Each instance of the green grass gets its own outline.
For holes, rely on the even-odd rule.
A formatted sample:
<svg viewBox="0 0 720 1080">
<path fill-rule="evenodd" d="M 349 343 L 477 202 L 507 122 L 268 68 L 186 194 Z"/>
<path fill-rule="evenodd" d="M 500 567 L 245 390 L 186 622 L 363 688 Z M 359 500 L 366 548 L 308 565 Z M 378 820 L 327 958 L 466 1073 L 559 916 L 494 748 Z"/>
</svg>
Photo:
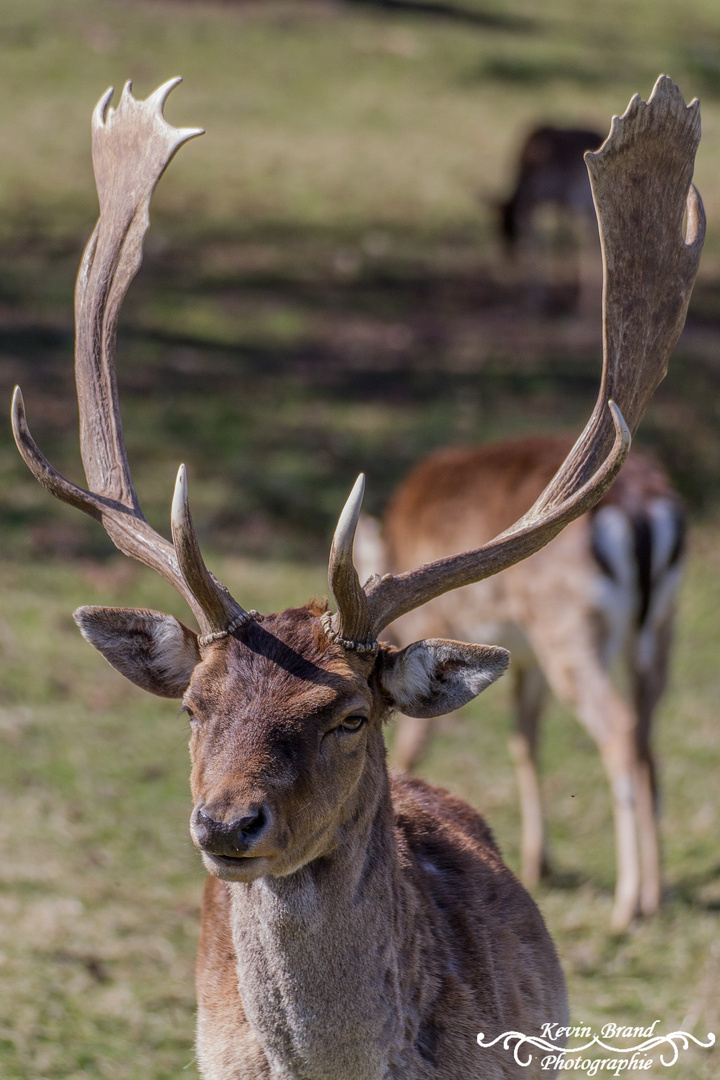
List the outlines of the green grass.
<svg viewBox="0 0 720 1080">
<path fill-rule="evenodd" d="M 192 1059 L 194 995 L 192 973 L 203 874 L 188 836 L 187 725 L 174 704 L 151 699 L 117 678 L 84 647 L 69 614 L 81 599 L 179 608 L 162 583 L 117 561 L 109 566 L 6 565 L 2 572 L 3 701 L 0 710 L 0 974 L 0 1076 L 9 1080 L 81 1077 L 176 1077 Z M 315 576 L 296 568 L 269 567 L 261 576 L 258 567 L 239 564 L 226 569 L 251 602 L 267 608 L 280 593 L 300 603 L 315 586 Z"/>
<path fill-rule="evenodd" d="M 661 70 L 702 101 L 704 135 L 695 173 L 709 216 L 708 242 L 686 332 L 638 437 L 662 458 L 694 510 L 694 543 L 681 613 L 674 681 L 659 719 L 668 897 L 661 915 L 618 940 L 607 933 L 614 875 L 609 799 L 596 752 L 573 719 L 556 707 L 547 720 L 543 750 L 556 879 L 538 895 L 567 971 L 574 1021 L 644 1023 L 720 1033 L 717 699 L 718 554 L 714 542 L 720 486 L 720 8 L 710 0 L 591 4 L 559 0 L 456 0 L 477 21 L 387 9 L 362 0 L 249 0 L 218 4 L 185 0 L 4 0 L 0 25 L 0 400 L 22 382 L 32 431 L 55 465 L 78 478 L 72 375 L 72 280 L 96 211 L 89 155 L 89 113 L 105 87 L 132 77 L 140 97 L 177 72 L 186 78 L 166 107 L 172 123 L 205 126 L 208 134 L 182 151 L 157 191 L 144 268 L 123 309 L 119 358 L 123 412 L 134 477 L 149 519 L 165 532 L 176 464 L 188 461 L 196 520 L 223 578 L 246 605 L 269 611 L 326 591 L 324 560 L 334 517 L 360 467 L 369 473 L 368 508 L 378 512 L 399 476 L 434 446 L 541 430 L 579 430 L 595 399 L 600 353 L 599 320 L 528 312 L 519 275 L 497 257 L 489 202 L 507 191 L 520 134 L 538 120 L 606 126 L 637 90 L 646 98 Z M 178 599 L 150 574 L 114 557 L 96 524 L 55 503 L 30 478 L 0 418 L 0 1080 L 147 1080 L 194 1075 L 192 966 L 203 873 L 189 842 L 186 725 L 171 703 L 153 700 L 122 681 L 80 639 L 69 615 L 78 603 L 143 604 L 186 616 Z M 518 814 L 506 739 L 510 729 L 507 691 L 501 682 L 444 731 L 431 750 L 426 775 L 457 790 L 486 812 L 511 865 L 517 866 Z M 709 1080 L 717 1074 L 717 1055 L 693 1051 L 664 1076 Z"/>
<path fill-rule="evenodd" d="M 151 698 L 128 684 L 83 643 L 69 616 L 79 602 L 138 604 L 181 610 L 181 604 L 147 571 L 115 561 L 68 564 L 27 562 L 4 565 L 0 574 L 4 604 L 0 625 L 5 667 L 0 725 L 0 965 L 0 1076 L 10 1078 L 157 1078 L 192 1074 L 193 996 L 192 969 L 203 874 L 188 837 L 187 725 L 172 703 Z M 681 612 L 673 686 L 663 706 L 657 732 L 663 771 L 666 902 L 658 919 L 636 924 L 627 936 L 614 939 L 608 932 L 614 865 L 609 799 L 596 751 L 573 718 L 554 706 L 543 734 L 544 773 L 556 878 L 537 895 L 566 968 L 574 1022 L 648 1024 L 660 1017 L 663 1032 L 683 1027 L 700 1037 L 720 1027 L 720 959 L 716 944 L 720 891 L 717 846 L 717 773 L 720 766 L 715 710 L 720 684 L 714 653 L 720 576 L 713 529 L 696 530 Z M 469 708 L 432 744 L 425 775 L 460 792 L 487 815 L 511 866 L 517 869 L 518 811 L 506 740 L 509 733 L 509 701 L 502 681 Z M 222 577 L 246 604 L 271 609 L 301 601 L 323 589 L 324 567 L 231 560 L 221 566 Z M 672 1073 L 686 1080 L 709 1080 L 717 1074 L 716 1055 L 693 1050 Z"/>
<path fill-rule="evenodd" d="M 171 121 L 207 126 L 208 134 L 172 168 L 176 178 L 159 196 L 157 213 L 175 218 L 188 214 L 185 229 L 205 232 L 209 222 L 241 231 L 257 222 L 320 228 L 366 228 L 369 223 L 431 231 L 464 227 L 477 220 L 476 192 L 503 189 L 519 129 L 541 116 L 563 122 L 583 120 L 607 127 L 611 115 L 624 109 L 632 92 L 647 95 L 657 74 L 665 70 L 681 84 L 688 98 L 702 92 L 707 136 L 697 171 L 712 210 L 718 197 L 712 189 L 720 149 L 714 132 L 720 96 L 720 15 L 712 2 L 628 4 L 618 0 L 599 5 L 553 0 L 540 6 L 527 0 L 464 3 L 465 8 L 504 15 L 495 27 L 379 11 L 370 5 L 311 0 L 217 3 L 148 2 L 113 3 L 108 0 L 7 0 L 0 15 L 0 87 L 4 100 L 13 102 L 0 119 L 0 144 L 13 150 L 0 161 L 0 185 L 7 232 L 39 222 L 67 235 L 84 226 L 84 213 L 94 204 L 87 155 L 88 112 L 106 86 L 132 77 L 141 95 L 177 72 L 187 80 L 167 108 Z"/>
</svg>

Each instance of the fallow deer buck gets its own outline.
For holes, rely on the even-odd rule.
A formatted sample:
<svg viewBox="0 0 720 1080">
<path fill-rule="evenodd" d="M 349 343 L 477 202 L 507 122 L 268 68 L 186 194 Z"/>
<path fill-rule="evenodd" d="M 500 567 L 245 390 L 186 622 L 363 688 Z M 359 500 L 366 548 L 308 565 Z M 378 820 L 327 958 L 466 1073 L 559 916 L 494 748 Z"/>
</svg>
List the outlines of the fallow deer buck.
<svg viewBox="0 0 720 1080">
<path fill-rule="evenodd" d="M 509 656 L 503 649 L 441 640 L 416 641 L 402 651 L 377 640 L 384 626 L 449 590 L 487 577 L 537 551 L 605 494 L 623 463 L 634 432 L 682 327 L 702 245 L 704 212 L 690 179 L 700 130 L 697 102 L 686 108 L 676 86 L 663 77 L 647 105 L 636 96 L 591 164 L 605 242 L 607 329 L 603 379 L 597 405 L 584 432 L 535 505 L 512 528 L 480 548 L 361 586 L 351 555 L 363 488 L 360 477 L 340 517 L 331 548 L 328 578 L 337 613 L 316 602 L 268 616 L 245 610 L 204 566 L 191 519 L 184 466 L 179 471 L 171 515 L 172 543 L 153 530 L 143 517 L 130 476 L 121 428 L 114 370 L 115 331 L 120 303 L 139 265 L 151 193 L 174 152 L 198 131 L 171 128 L 161 113 L 174 79 L 141 103 L 126 88 L 115 112 L 106 93 L 94 113 L 92 142 L 101 216 L 81 262 L 76 295 L 76 358 L 81 450 L 89 491 L 67 480 L 44 458 L 29 433 L 20 390 L 14 395 L 13 422 L 19 449 L 37 479 L 56 496 L 100 520 L 119 549 L 156 570 L 183 594 L 199 623 L 200 634 L 155 611 L 83 607 L 75 615 L 83 635 L 128 679 L 158 695 L 182 698 L 191 723 L 192 837 L 208 869 L 197 967 L 198 1059 L 205 1080 L 471 1080 L 517 1077 L 519 1066 L 499 1041 L 487 1049 L 474 1044 L 479 1032 L 491 1043 L 510 1030 L 536 1035 L 544 1022 L 562 1023 L 568 1013 L 563 978 L 550 937 L 532 900 L 502 862 L 491 835 L 477 813 L 451 794 L 387 773 L 382 726 L 392 708 L 421 717 L 443 713 L 471 699 L 505 670 Z M 688 239 L 681 233 L 687 203 Z M 524 1075 L 539 1076 L 537 1061 Z"/>
<path fill-rule="evenodd" d="M 651 740 L 653 716 L 667 681 L 676 592 L 681 574 L 685 527 L 684 510 L 665 473 L 649 458 L 633 451 L 609 492 L 596 506 L 535 555 L 489 580 L 438 598 L 400 619 L 389 631 L 398 645 L 420 636 L 447 636 L 495 642 L 511 649 L 516 730 L 510 743 L 520 797 L 522 878 L 529 887 L 536 886 L 548 863 L 538 766 L 538 727 L 548 688 L 572 710 L 598 746 L 610 782 L 614 807 L 617 861 L 616 894 L 612 920 L 615 929 L 625 929 L 637 910 L 648 916 L 657 910 L 662 892 L 657 824 L 657 775 Z M 572 447 L 563 437 L 531 437 L 503 443 L 439 451 L 418 465 L 393 494 L 381 525 L 364 516 L 359 523 L 355 555 L 361 576 L 415 565 L 500 534 L 545 487 Z M 405 773 L 416 770 L 433 730 L 434 720 L 397 716 L 392 763 Z M 615 689 L 610 668 L 619 659 L 627 666 L 632 703 Z"/>
</svg>

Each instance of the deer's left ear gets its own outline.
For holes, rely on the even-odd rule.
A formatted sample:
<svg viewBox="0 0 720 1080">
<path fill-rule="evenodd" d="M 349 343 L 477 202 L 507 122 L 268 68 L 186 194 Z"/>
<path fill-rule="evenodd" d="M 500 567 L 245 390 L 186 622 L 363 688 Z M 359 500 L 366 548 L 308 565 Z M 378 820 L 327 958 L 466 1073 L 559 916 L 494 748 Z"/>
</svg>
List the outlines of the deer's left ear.
<svg viewBox="0 0 720 1080">
<path fill-rule="evenodd" d="M 160 697 L 181 698 L 188 686 L 194 669 L 201 659 L 197 635 L 172 616 L 150 610 L 85 606 L 74 612 L 74 618 L 85 639 L 103 654 L 106 660 L 123 675 L 138 686 Z"/>
<path fill-rule="evenodd" d="M 378 657 L 378 671 L 382 688 L 392 701 L 393 707 L 407 716 L 421 718 L 435 717 L 453 711 L 470 701 L 504 673 L 508 666 L 510 658 L 508 651 L 499 647 L 469 644 L 440 639 L 418 641 L 399 651 L 389 646 L 382 647 Z"/>
</svg>

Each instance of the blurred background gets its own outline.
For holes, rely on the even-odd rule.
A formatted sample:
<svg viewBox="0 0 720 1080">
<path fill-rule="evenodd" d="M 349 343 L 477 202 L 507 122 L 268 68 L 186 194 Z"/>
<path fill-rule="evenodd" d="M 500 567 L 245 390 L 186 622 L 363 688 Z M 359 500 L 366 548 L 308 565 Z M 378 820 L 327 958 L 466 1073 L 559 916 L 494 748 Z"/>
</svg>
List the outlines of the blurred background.
<svg viewBox="0 0 720 1080">
<path fill-rule="evenodd" d="M 532 432 L 579 431 L 593 406 L 601 365 L 599 254 L 592 237 L 575 241 L 542 214 L 530 256 L 509 259 L 497 235 L 498 203 L 511 195 L 522 140 L 538 123 L 606 130 L 636 91 L 646 100 L 661 71 L 702 102 L 703 138 L 694 175 L 708 213 L 708 236 L 688 324 L 637 438 L 665 465 L 691 511 L 691 550 L 681 606 L 673 680 L 658 723 L 667 896 L 662 915 L 616 940 L 607 933 L 615 870 L 609 800 L 595 749 L 571 716 L 556 706 L 544 731 L 543 759 L 556 878 L 537 893 L 568 975 L 574 1022 L 659 1023 L 662 1031 L 720 1032 L 720 868 L 717 847 L 719 553 L 714 539 L 720 496 L 720 10 L 712 0 L 544 0 L 4 0 L 0 10 L 0 401 L 0 701 L 0 1078 L 165 1078 L 194 1075 L 192 966 L 203 872 L 188 840 L 187 729 L 175 708 L 131 688 L 80 640 L 70 615 L 79 602 L 153 606 L 190 619 L 180 600 L 155 575 L 118 556 L 97 524 L 51 499 L 30 476 L 15 449 L 7 417 L 13 384 L 22 384 L 31 428 L 45 454 L 64 473 L 80 481 L 73 365 L 72 295 L 76 267 L 97 213 L 90 158 L 90 114 L 102 92 L 131 78 L 139 98 L 176 73 L 186 79 L 165 108 L 171 123 L 207 129 L 174 160 L 155 197 L 144 263 L 120 316 L 118 367 L 125 433 L 136 486 L 150 523 L 166 533 L 176 465 L 188 464 L 195 518 L 209 562 L 246 607 L 270 610 L 326 593 L 326 553 L 337 512 L 360 468 L 368 474 L 367 508 L 377 513 L 404 472 L 433 448 Z M 422 773 L 460 792 L 488 815 L 511 867 L 518 869 L 518 802 L 506 742 L 511 729 L 507 689 L 501 683 L 442 728 Z M 693 1080 L 717 1075 L 717 1057 L 695 1050 L 666 1074 Z"/>
</svg>

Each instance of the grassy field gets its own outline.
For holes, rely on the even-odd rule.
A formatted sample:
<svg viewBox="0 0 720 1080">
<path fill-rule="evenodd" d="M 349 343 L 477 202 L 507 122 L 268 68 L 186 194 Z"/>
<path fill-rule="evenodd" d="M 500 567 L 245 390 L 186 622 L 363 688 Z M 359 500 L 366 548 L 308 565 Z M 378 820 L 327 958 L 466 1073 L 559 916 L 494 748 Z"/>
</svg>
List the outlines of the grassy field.
<svg viewBox="0 0 720 1080">
<path fill-rule="evenodd" d="M 710 217 L 707 248 L 685 335 L 638 438 L 665 462 L 692 509 L 693 535 L 673 681 L 659 723 L 667 900 L 661 916 L 618 939 L 607 934 L 614 869 L 609 802 L 597 755 L 574 720 L 555 708 L 545 729 L 544 760 L 556 875 L 538 897 L 566 968 L 575 1023 L 615 1022 L 720 1034 L 720 989 L 717 740 L 720 459 L 720 11 L 710 0 L 592 4 L 562 0 L 467 0 L 436 4 L 314 0 L 202 3 L 189 0 L 4 0 L 0 19 L 0 400 L 21 382 L 33 431 L 51 461 L 78 477 L 72 374 L 72 286 L 76 264 L 96 212 L 89 158 L 89 114 L 103 90 L 132 76 L 139 97 L 176 72 L 187 80 L 167 104 L 171 122 L 207 127 L 207 135 L 184 150 L 159 188 L 144 268 L 123 312 L 119 356 L 126 435 L 138 489 L 151 522 L 165 532 L 174 473 L 181 459 L 189 465 L 197 525 L 222 577 L 246 605 L 269 611 L 326 591 L 324 560 L 335 514 L 360 467 L 369 473 L 368 508 L 377 511 L 404 471 L 432 447 L 534 430 L 579 429 L 595 399 L 600 354 L 599 317 L 528 311 L 519 275 L 497 256 L 489 201 L 506 191 L 520 134 L 537 119 L 607 126 L 636 90 L 646 98 L 659 71 L 671 73 L 687 97 L 702 96 L 703 135 L 696 176 Z M 188 838 L 187 726 L 172 704 L 147 697 L 116 676 L 81 640 L 70 617 L 78 603 L 139 604 L 187 615 L 162 581 L 114 556 L 97 526 L 51 500 L 28 474 L 1 419 L 0 444 L 0 1080 L 149 1080 L 194 1075 L 192 967 L 203 873 Z M 506 738 L 510 730 L 507 691 L 501 682 L 441 733 L 427 761 L 426 776 L 458 791 L 486 812 L 510 864 L 517 868 L 518 813 Z M 675 1068 L 644 1075 L 710 1080 L 718 1073 L 718 1054 L 693 1050 Z"/>
<path fill-rule="evenodd" d="M 5 660 L 3 704 L 0 710 L 0 912 L 0 1075 L 9 1078 L 158 1078 L 196 1075 L 192 1064 L 193 996 L 192 969 L 203 871 L 188 838 L 187 724 L 173 703 L 151 698 L 125 682 L 82 642 L 68 613 L 80 602 L 140 604 L 183 612 L 168 589 L 147 572 L 115 559 L 104 564 L 28 562 L 3 567 L 0 632 Z M 543 760 L 556 876 L 538 895 L 568 977 L 574 1023 L 646 1025 L 659 1018 L 662 1033 L 683 1028 L 701 1038 L 720 1027 L 720 959 L 717 928 L 720 905 L 717 776 L 720 764 L 715 703 L 720 693 L 720 677 L 715 659 L 720 562 L 712 528 L 697 529 L 683 601 L 673 688 L 663 707 L 657 738 L 663 767 L 666 903 L 658 919 L 636 925 L 621 939 L 607 933 L 614 880 L 609 799 L 595 750 L 574 720 L 555 707 L 546 727 Z M 460 792 L 488 815 L 510 866 L 517 868 L 518 813 L 506 738 L 509 733 L 507 688 L 501 682 L 448 726 L 432 747 L 425 775 Z M 229 559 L 222 567 L 222 577 L 245 603 L 266 610 L 304 599 L 323 588 L 324 567 Z M 694 1050 L 671 1070 L 659 1069 L 647 1075 L 709 1080 L 717 1075 L 717 1054 Z"/>
</svg>

